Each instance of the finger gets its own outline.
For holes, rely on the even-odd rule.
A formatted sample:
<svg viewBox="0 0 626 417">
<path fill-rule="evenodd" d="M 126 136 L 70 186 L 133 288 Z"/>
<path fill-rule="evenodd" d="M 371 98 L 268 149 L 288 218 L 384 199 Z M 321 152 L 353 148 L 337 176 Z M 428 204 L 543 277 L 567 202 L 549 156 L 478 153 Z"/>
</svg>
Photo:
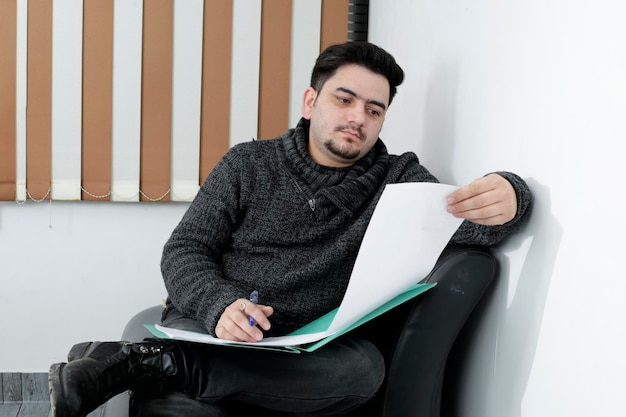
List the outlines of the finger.
<svg viewBox="0 0 626 417">
<path fill-rule="evenodd" d="M 240 310 L 232 318 L 233 322 L 246 334 L 248 339 L 253 339 L 247 341 L 259 341 L 263 339 L 263 334 L 256 325 L 255 321 L 250 318 L 254 318 L 253 313 L 267 326 L 269 326 L 269 322 L 265 316 L 259 313 L 260 310 L 257 305 L 251 302 L 240 302 Z"/>
<path fill-rule="evenodd" d="M 218 328 L 220 325 L 223 329 L 223 336 L 220 334 L 220 338 L 227 340 L 249 342 L 256 342 L 262 340 L 263 336 L 262 332 L 254 326 L 249 326 L 248 318 L 240 313 L 240 317 L 238 319 L 232 320 L 227 319 L 222 322 L 218 322 Z"/>
<path fill-rule="evenodd" d="M 454 204 L 476 196 L 493 190 L 499 187 L 497 185 L 500 179 L 507 181 L 497 174 L 490 174 L 490 175 L 477 179 L 466 185 L 461 187 L 449 195 L 447 199 L 448 204 Z"/>
<path fill-rule="evenodd" d="M 505 205 L 508 199 L 506 194 L 498 190 L 489 190 L 472 196 L 472 197 L 464 199 L 454 204 L 448 204 L 448 211 L 452 213 L 463 213 L 472 210 L 478 210 L 489 207 L 493 209 L 498 209 L 490 206 L 496 206 L 500 204 Z"/>
<path fill-rule="evenodd" d="M 269 306 L 259 305 L 252 305 L 255 307 L 248 307 L 247 311 L 249 318 L 253 318 L 252 326 L 256 325 L 261 327 L 262 329 L 266 331 L 270 329 L 271 325 L 267 317 L 271 316 L 273 313 L 273 308 Z"/>
<path fill-rule="evenodd" d="M 505 223 L 509 220 L 506 209 L 505 211 L 501 204 L 491 204 L 493 205 L 483 206 L 476 209 L 472 209 L 460 212 L 452 213 L 456 217 L 461 218 L 483 225 L 500 225 Z"/>
<path fill-rule="evenodd" d="M 216 328 L 216 336 L 224 340 L 242 342 L 254 342 L 254 340 L 250 340 L 242 330 L 237 328 L 238 327 L 233 328 L 225 326 L 220 326 Z"/>
<path fill-rule="evenodd" d="M 261 305 L 259 305 L 266 317 L 271 317 L 269 316 L 273 315 L 274 311 L 273 307 L 269 306 Z"/>
<path fill-rule="evenodd" d="M 225 328 L 222 326 L 217 326 L 215 330 L 215 334 L 217 337 L 221 339 L 228 340 L 227 337 L 228 337 Z"/>
</svg>

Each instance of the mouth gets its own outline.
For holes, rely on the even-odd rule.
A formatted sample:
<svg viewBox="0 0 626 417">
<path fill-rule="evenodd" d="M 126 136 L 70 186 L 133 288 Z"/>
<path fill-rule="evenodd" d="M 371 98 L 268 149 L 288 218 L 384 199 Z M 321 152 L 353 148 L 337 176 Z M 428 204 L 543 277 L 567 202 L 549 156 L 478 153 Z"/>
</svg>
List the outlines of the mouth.
<svg viewBox="0 0 626 417">
<path fill-rule="evenodd" d="M 348 130 L 344 130 L 346 129 L 342 130 L 341 129 L 341 133 L 348 137 L 348 138 L 356 140 L 362 140 L 362 134 L 360 131 Z"/>
</svg>

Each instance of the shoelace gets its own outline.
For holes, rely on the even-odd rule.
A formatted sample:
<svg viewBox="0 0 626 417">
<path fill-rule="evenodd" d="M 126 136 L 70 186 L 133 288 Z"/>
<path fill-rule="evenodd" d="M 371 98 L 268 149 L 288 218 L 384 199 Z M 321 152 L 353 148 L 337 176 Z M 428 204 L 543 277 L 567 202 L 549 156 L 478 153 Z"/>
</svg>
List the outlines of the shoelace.
<svg viewBox="0 0 626 417">
<path fill-rule="evenodd" d="M 157 363 L 162 364 L 163 362 L 163 351 L 159 348 L 152 348 L 144 352 L 144 351 L 140 354 L 138 362 L 131 365 L 128 370 L 129 378 L 131 382 L 132 389 L 136 391 L 151 392 L 161 392 L 165 382 L 165 376 L 160 367 L 149 365 L 144 363 L 144 359 L 147 354 L 157 354 L 159 355 Z"/>
</svg>

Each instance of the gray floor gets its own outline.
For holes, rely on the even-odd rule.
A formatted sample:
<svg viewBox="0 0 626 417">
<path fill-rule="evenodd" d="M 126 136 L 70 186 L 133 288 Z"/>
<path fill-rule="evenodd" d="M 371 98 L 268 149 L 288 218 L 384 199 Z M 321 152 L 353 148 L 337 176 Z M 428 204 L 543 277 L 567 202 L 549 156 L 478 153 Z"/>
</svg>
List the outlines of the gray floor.
<svg viewBox="0 0 626 417">
<path fill-rule="evenodd" d="M 0 417 L 51 417 L 48 386 L 47 373 L 0 373 Z M 88 415 L 88 417 L 101 417 L 103 410 L 103 406 Z"/>
</svg>

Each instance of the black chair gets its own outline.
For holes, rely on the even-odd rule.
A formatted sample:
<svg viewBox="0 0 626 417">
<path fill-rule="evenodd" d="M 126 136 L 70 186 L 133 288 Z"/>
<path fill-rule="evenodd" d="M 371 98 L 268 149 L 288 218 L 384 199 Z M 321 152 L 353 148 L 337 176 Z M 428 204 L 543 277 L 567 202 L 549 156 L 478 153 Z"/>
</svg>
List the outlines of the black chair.
<svg viewBox="0 0 626 417">
<path fill-rule="evenodd" d="M 372 402 L 356 410 L 349 416 L 370 417 L 440 417 L 445 377 L 449 379 L 453 372 L 445 372 L 448 358 L 457 338 L 471 314 L 494 280 L 498 271 L 497 260 L 489 250 L 476 247 L 448 247 L 441 255 L 434 268 L 424 282 L 437 282 L 437 286 L 420 296 L 388 312 L 354 331 L 374 342 L 385 356 L 387 365 L 387 374 L 382 387 Z M 141 417 L 170 416 L 203 417 L 211 406 L 177 394 L 173 394 L 157 399 L 140 398 L 140 401 L 154 401 L 159 412 Z M 157 306 L 140 312 L 130 320 L 122 335 L 123 340 L 138 341 L 151 336 L 142 324 L 159 322 L 162 308 Z M 104 407 L 103 417 L 127 417 L 129 413 L 129 395 L 125 392 L 110 400 Z M 254 408 L 255 416 L 278 416 L 276 412 Z M 243 406 L 242 410 L 250 410 L 249 406 Z"/>
</svg>

